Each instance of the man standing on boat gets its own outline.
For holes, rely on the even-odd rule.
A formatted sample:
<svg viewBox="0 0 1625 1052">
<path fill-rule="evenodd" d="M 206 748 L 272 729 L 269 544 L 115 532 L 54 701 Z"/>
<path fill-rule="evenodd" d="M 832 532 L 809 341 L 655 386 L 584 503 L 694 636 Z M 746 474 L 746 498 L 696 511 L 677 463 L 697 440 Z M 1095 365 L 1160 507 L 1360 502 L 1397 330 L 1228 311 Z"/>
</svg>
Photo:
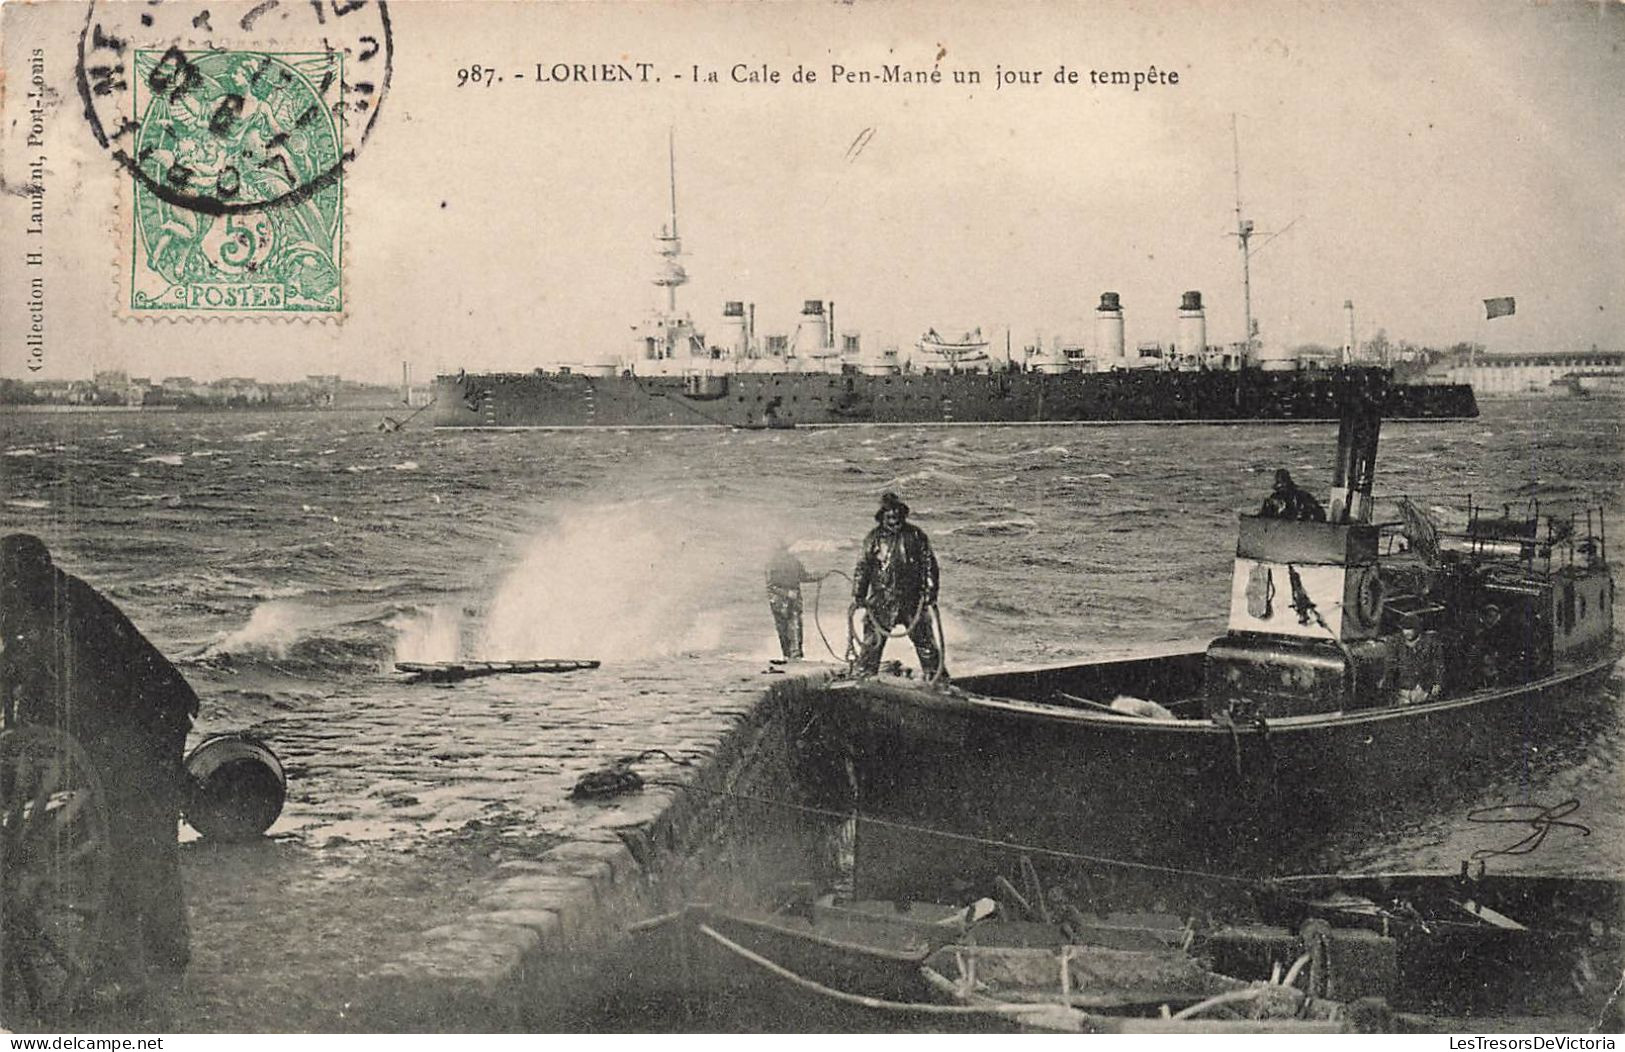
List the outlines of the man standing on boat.
<svg viewBox="0 0 1625 1052">
<path fill-rule="evenodd" d="M 788 544 L 782 539 L 778 539 L 766 571 L 766 583 L 770 608 L 774 617 L 783 656 L 786 660 L 799 660 L 803 658 L 803 599 L 801 591 L 801 583 L 817 581 L 819 576 L 809 574 L 799 559 L 789 551 Z"/>
<path fill-rule="evenodd" d="M 177 855 L 177 825 L 185 780 L 183 749 L 199 700 L 180 673 L 110 600 L 86 583 L 55 566 L 48 548 L 34 535 L 13 534 L 0 539 L 0 695 L 8 723 L 47 725 L 70 734 L 84 749 L 107 797 L 116 885 L 109 902 L 98 970 L 92 981 L 120 1000 L 141 995 L 151 976 L 184 970 L 189 958 L 189 928 Z"/>
<path fill-rule="evenodd" d="M 1275 472 L 1273 491 L 1263 504 L 1259 513 L 1261 517 L 1302 521 L 1326 522 L 1326 513 L 1318 500 L 1311 494 L 1296 485 L 1287 469 L 1281 468 Z"/>
<path fill-rule="evenodd" d="M 865 609 L 856 670 L 863 674 L 876 674 L 887 639 L 896 626 L 905 626 L 918 654 L 923 674 L 930 681 L 947 679 L 937 641 L 934 611 L 939 589 L 939 568 L 926 533 L 906 520 L 910 509 L 895 493 L 885 492 L 875 515 L 878 525 L 866 535 L 854 576 L 853 605 Z"/>
</svg>

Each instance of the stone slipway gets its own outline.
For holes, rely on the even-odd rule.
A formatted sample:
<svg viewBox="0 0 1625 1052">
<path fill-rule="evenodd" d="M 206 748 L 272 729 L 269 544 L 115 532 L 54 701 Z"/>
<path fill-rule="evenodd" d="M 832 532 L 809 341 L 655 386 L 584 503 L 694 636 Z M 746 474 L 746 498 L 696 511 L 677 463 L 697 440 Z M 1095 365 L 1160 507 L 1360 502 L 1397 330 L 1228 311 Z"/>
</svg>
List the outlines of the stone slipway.
<svg viewBox="0 0 1625 1052">
<path fill-rule="evenodd" d="M 653 705 L 632 705 L 624 729 L 600 728 L 597 741 L 571 764 L 559 762 L 570 736 L 550 732 L 576 725 L 559 698 L 613 687 L 586 675 L 571 676 L 569 688 L 520 676 L 486 689 L 441 691 L 419 687 L 399 693 L 412 718 L 370 699 L 365 712 L 332 698 L 312 702 L 332 706 L 332 719 L 291 718 L 258 726 L 290 763 L 290 800 L 286 825 L 307 840 L 391 837 L 403 829 L 448 828 L 479 815 L 521 816 L 534 833 L 556 833 L 568 838 L 535 858 L 502 862 L 464 915 L 451 918 L 380 918 L 386 923 L 425 925 L 418 947 L 362 976 L 348 1009 L 347 1026 L 357 1031 L 556 1031 L 582 1028 L 581 1007 L 600 991 L 600 967 L 629 924 L 694 896 L 719 901 L 806 872 L 798 851 L 810 842 L 805 814 L 744 799 L 800 799 L 797 732 L 806 720 L 805 702 L 828 673 L 811 668 L 802 676 L 768 676 L 737 665 L 683 669 L 679 680 L 666 680 Z M 641 790 L 601 802 L 569 803 L 568 790 L 582 772 L 648 748 L 662 749 L 634 767 L 649 783 Z M 772 836 L 772 845 L 745 839 Z"/>
</svg>

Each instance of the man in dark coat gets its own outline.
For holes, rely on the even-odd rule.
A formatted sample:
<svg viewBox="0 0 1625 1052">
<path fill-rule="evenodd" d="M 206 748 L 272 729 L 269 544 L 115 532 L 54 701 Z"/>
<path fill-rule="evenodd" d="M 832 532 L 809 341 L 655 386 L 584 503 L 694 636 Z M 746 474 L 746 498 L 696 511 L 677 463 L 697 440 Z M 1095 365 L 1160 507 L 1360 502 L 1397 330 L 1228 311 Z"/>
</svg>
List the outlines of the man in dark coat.
<svg viewBox="0 0 1625 1052">
<path fill-rule="evenodd" d="M 29 534 L 13 534 L 0 539 L 0 694 L 8 720 L 52 726 L 71 735 L 85 750 L 107 796 L 115 882 L 107 906 L 102 978 L 138 990 L 153 973 L 181 971 L 189 961 L 189 929 L 177 858 L 177 825 L 184 783 L 183 750 L 199 699 L 177 670 L 108 599 L 81 580 L 56 568 L 44 543 Z"/>
<path fill-rule="evenodd" d="M 1324 509 L 1314 496 L 1296 485 L 1286 468 L 1277 469 L 1272 493 L 1264 502 L 1259 513 L 1261 517 L 1283 519 L 1324 522 L 1327 518 Z"/>
<path fill-rule="evenodd" d="M 927 679 L 947 678 L 936 640 L 931 608 L 938 600 L 939 568 L 926 533 L 906 520 L 910 509 L 895 493 L 885 492 L 875 515 L 878 525 L 866 535 L 854 576 L 853 604 L 866 609 L 857 670 L 870 674 L 877 672 L 888 634 L 896 625 L 906 626 Z"/>
<path fill-rule="evenodd" d="M 791 553 L 785 541 L 781 539 L 776 544 L 766 570 L 766 584 L 770 607 L 774 617 L 783 656 L 788 660 L 799 660 L 803 658 L 803 601 L 801 584 L 818 580 L 817 575 L 809 574 L 799 559 Z"/>
</svg>

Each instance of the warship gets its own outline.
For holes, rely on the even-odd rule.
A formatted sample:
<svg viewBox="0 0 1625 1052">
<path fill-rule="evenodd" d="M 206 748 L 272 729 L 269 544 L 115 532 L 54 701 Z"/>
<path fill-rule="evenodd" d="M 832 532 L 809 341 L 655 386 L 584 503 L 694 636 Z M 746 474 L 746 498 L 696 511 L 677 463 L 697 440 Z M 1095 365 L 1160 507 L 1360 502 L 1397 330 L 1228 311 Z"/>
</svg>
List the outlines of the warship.
<svg viewBox="0 0 1625 1052">
<path fill-rule="evenodd" d="M 1251 313 L 1249 243 L 1255 229 L 1237 204 L 1237 231 L 1242 255 L 1246 339 L 1228 346 L 1209 345 L 1202 293 L 1186 291 L 1179 306 L 1177 343 L 1125 346 L 1123 301 L 1117 292 L 1103 292 L 1096 310 L 1093 354 L 1057 343 L 1024 348 L 1019 354 L 990 355 L 979 327 L 956 340 L 928 329 L 907 361 L 892 347 L 868 347 L 857 332 L 836 330 L 833 301 L 806 299 L 793 333 L 757 334 L 754 304 L 725 302 L 720 337 L 709 340 L 677 302 L 677 290 L 688 281 L 678 229 L 675 166 L 672 158 L 669 220 L 656 237 L 660 264 L 653 283 L 664 291 L 664 306 L 635 327 L 632 345 L 620 360 L 538 367 L 528 372 L 473 373 L 466 370 L 436 378 L 432 420 L 438 428 L 532 429 L 725 427 L 755 429 L 842 425 L 1332 421 L 1350 393 L 1379 381 L 1388 394 L 1382 412 L 1388 420 L 1460 420 L 1479 415 L 1472 387 L 1462 383 L 1398 383 L 1384 366 L 1355 363 L 1351 304 L 1348 340 L 1335 364 L 1303 359 L 1260 343 Z"/>
</svg>

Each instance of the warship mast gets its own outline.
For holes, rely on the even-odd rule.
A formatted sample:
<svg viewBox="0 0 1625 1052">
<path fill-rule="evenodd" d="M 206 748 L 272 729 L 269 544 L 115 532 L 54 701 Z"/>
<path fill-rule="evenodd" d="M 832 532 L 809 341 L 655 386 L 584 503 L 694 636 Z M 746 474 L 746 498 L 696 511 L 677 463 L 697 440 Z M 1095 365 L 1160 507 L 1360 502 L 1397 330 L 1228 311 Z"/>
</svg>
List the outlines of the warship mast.
<svg viewBox="0 0 1625 1052">
<path fill-rule="evenodd" d="M 675 171 L 674 131 L 669 128 L 668 135 L 669 182 L 670 190 L 670 215 L 669 222 L 656 237 L 659 246 L 658 250 L 664 261 L 660 274 L 654 280 L 655 284 L 666 289 L 667 297 L 666 307 L 668 316 L 676 316 L 676 289 L 687 282 L 689 277 L 677 258 L 683 253 L 678 231 Z"/>
<path fill-rule="evenodd" d="M 1236 115 L 1232 113 L 1232 129 L 1236 199 L 1236 234 L 1242 256 L 1243 278 L 1244 326 L 1243 354 L 1241 363 L 1243 367 L 1253 364 L 1256 331 L 1252 317 L 1250 291 L 1250 240 L 1254 232 L 1254 222 L 1243 217 L 1239 160 L 1239 135 L 1237 131 Z"/>
</svg>

